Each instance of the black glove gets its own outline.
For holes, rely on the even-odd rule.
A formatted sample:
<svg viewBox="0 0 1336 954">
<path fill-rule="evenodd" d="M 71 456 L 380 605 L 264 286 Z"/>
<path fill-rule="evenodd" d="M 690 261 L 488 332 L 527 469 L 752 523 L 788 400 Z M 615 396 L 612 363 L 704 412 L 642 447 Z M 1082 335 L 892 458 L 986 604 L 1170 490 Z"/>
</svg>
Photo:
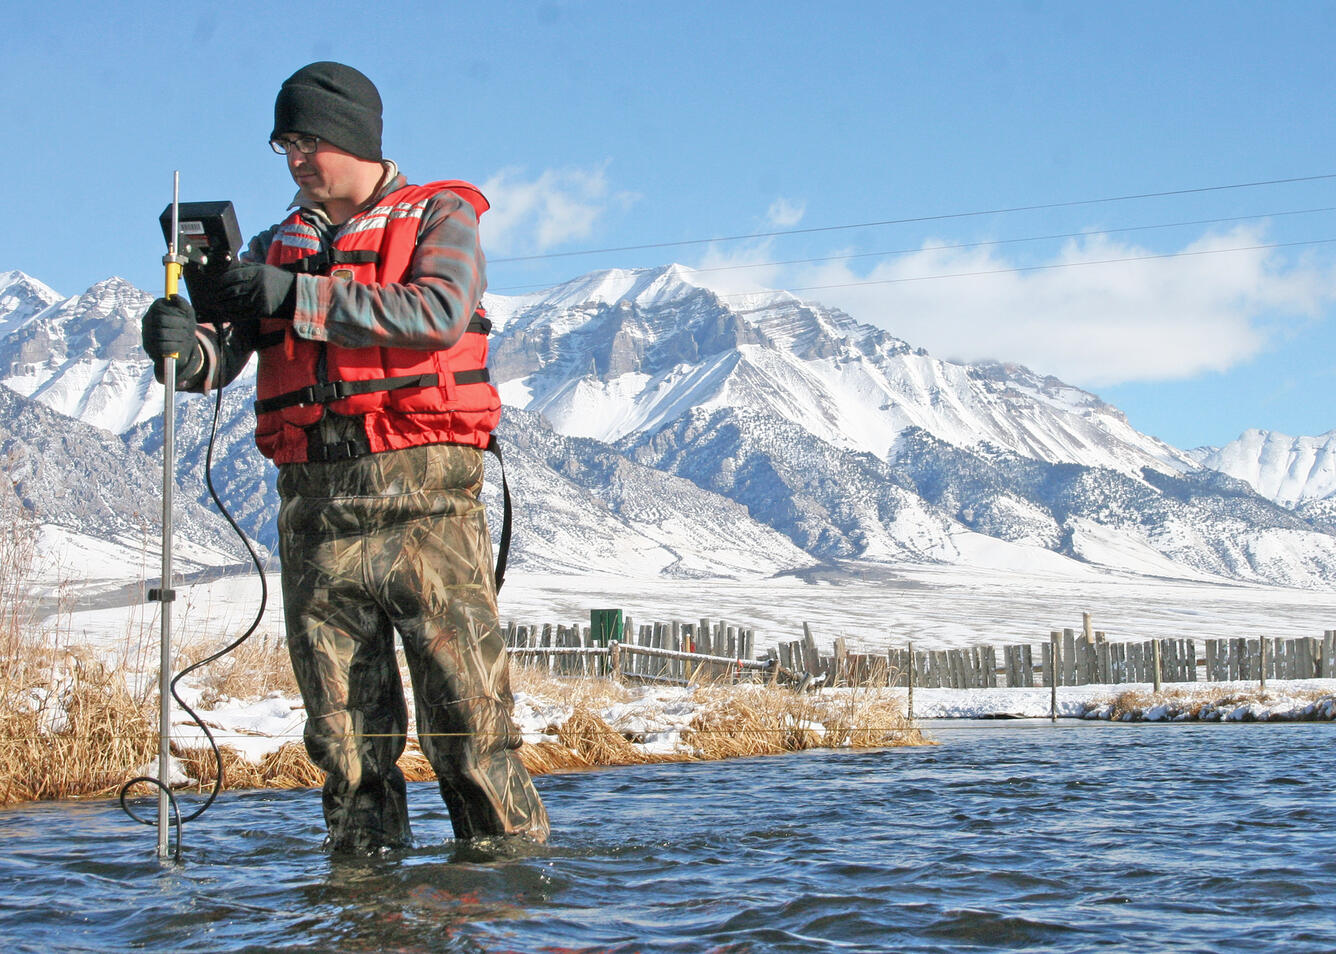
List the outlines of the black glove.
<svg viewBox="0 0 1336 954">
<path fill-rule="evenodd" d="M 143 316 L 141 323 L 141 340 L 144 351 L 161 367 L 162 358 L 170 354 L 175 354 L 183 361 L 189 358 L 195 347 L 197 323 L 194 310 L 189 302 L 178 295 L 156 299 Z"/>
<path fill-rule="evenodd" d="M 214 280 L 213 302 L 233 319 L 272 317 L 291 318 L 295 310 L 296 276 L 276 266 L 238 263 L 229 267 Z"/>
</svg>

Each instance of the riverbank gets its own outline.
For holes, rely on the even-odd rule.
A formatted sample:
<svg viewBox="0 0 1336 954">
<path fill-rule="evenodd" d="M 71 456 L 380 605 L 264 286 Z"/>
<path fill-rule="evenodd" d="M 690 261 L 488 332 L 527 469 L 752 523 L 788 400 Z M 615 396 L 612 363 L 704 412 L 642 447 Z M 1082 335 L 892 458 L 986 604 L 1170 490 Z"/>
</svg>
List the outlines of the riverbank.
<svg viewBox="0 0 1336 954">
<path fill-rule="evenodd" d="M 915 689 L 912 715 L 918 719 L 992 719 L 1057 718 L 1134 722 L 1192 721 L 1213 722 L 1320 721 L 1336 720 L 1336 679 L 1269 681 L 1264 688 L 1255 682 L 1193 683 L 1164 684 L 1158 693 L 1150 683 L 1058 687 L 1055 710 L 1053 693 L 1048 687 L 957 690 Z"/>
<path fill-rule="evenodd" d="M 715 760 L 825 748 L 873 748 L 925 744 L 924 736 L 905 717 L 902 700 L 890 689 L 835 694 L 795 693 L 789 689 L 755 684 L 631 687 L 606 679 L 556 679 L 529 669 L 515 668 L 515 718 L 524 737 L 519 756 L 533 775 L 604 766 Z M 71 656 L 60 662 L 49 685 L 8 694 L 0 750 L 0 804 L 53 799 L 111 796 L 130 776 L 157 775 L 156 699 L 134 689 L 135 680 L 120 672 Z M 310 787 L 320 785 L 323 776 L 307 758 L 301 739 L 306 716 L 285 670 L 267 665 L 259 647 L 229 665 L 251 692 L 241 693 L 225 672 L 201 683 L 182 682 L 179 693 L 207 725 L 220 749 L 226 789 Z M 203 730 L 175 706 L 171 784 L 186 788 L 212 786 L 218 767 Z M 432 779 L 431 768 L 414 742 L 399 762 L 409 781 Z M 281 688 L 255 691 L 257 671 L 271 671 L 286 684 Z"/>
<path fill-rule="evenodd" d="M 524 736 L 519 756 L 533 775 L 597 767 L 714 760 L 817 749 L 864 749 L 932 743 L 911 717 L 905 689 L 828 689 L 805 693 L 763 685 L 631 686 L 600 678 L 556 679 L 534 669 L 514 668 L 515 718 Z M 0 751 L 0 804 L 51 799 L 111 796 L 129 776 L 156 775 L 156 702 L 122 672 L 71 655 L 50 667 L 51 683 L 10 697 Z M 226 789 L 318 787 L 323 777 L 307 758 L 301 739 L 305 716 L 280 646 L 253 645 L 206 679 L 181 686 L 182 697 L 199 713 L 221 747 Z M 1058 718 L 1131 722 L 1336 721 L 1336 679 L 1269 683 L 1175 684 L 1155 693 L 1150 685 L 1060 687 L 1055 698 Z M 1055 714 L 1049 688 L 956 690 L 916 689 L 912 703 L 913 719 L 1035 719 Z M 202 730 L 177 708 L 173 736 L 173 784 L 187 789 L 212 785 L 217 767 Z M 430 780 L 434 775 L 414 741 L 399 762 L 409 780 Z"/>
</svg>

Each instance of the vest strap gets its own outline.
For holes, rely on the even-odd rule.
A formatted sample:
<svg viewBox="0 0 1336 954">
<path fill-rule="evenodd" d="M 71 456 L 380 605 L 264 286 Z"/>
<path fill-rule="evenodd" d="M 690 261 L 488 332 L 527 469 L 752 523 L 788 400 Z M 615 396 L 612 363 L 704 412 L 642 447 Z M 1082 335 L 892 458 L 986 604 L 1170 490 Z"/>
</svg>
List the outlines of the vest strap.
<svg viewBox="0 0 1336 954">
<path fill-rule="evenodd" d="M 375 264 L 379 262 L 379 254 L 375 249 L 347 250 L 331 247 L 313 254 L 278 266 L 297 274 L 323 274 L 329 269 L 339 265 L 366 264 Z"/>
<path fill-rule="evenodd" d="M 342 461 L 354 459 L 372 453 L 369 442 L 356 440 L 346 440 L 327 444 L 308 444 L 307 460 L 311 462 L 321 463 Z"/>
<path fill-rule="evenodd" d="M 434 373 L 380 379 L 324 382 L 254 402 L 254 410 L 257 415 L 302 405 L 327 404 L 353 396 L 410 388 L 438 387 L 441 379 Z M 457 385 L 485 383 L 491 380 L 487 368 L 454 372 L 453 379 Z"/>
<path fill-rule="evenodd" d="M 439 385 L 439 377 L 433 373 L 390 378 L 355 381 L 339 381 L 319 383 L 255 402 L 254 408 L 257 414 L 268 413 L 294 406 L 331 403 L 348 397 L 410 387 L 434 387 Z"/>
</svg>

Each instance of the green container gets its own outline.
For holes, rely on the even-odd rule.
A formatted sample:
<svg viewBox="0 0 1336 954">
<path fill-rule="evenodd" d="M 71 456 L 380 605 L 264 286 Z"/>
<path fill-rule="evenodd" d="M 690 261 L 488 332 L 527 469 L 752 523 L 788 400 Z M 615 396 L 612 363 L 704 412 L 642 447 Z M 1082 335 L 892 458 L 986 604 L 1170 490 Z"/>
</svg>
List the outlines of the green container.
<svg viewBox="0 0 1336 954">
<path fill-rule="evenodd" d="M 606 647 L 613 639 L 621 643 L 623 636 L 623 611 L 619 609 L 592 609 L 590 613 L 590 638 L 592 643 Z"/>
</svg>

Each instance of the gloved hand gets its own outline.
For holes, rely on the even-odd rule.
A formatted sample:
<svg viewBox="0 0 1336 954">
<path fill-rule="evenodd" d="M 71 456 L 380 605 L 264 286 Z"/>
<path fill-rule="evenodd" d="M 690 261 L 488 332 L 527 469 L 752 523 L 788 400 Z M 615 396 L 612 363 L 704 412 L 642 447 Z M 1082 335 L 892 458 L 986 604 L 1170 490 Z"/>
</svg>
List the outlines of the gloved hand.
<svg viewBox="0 0 1336 954">
<path fill-rule="evenodd" d="M 143 350 L 160 366 L 164 357 L 169 354 L 177 354 L 183 365 L 195 348 L 197 323 L 194 309 L 188 301 L 178 295 L 155 299 L 141 320 L 141 338 Z"/>
<path fill-rule="evenodd" d="M 275 266 L 243 263 L 236 263 L 216 277 L 214 303 L 235 319 L 270 317 L 291 318 L 295 309 L 296 275 Z"/>
</svg>

